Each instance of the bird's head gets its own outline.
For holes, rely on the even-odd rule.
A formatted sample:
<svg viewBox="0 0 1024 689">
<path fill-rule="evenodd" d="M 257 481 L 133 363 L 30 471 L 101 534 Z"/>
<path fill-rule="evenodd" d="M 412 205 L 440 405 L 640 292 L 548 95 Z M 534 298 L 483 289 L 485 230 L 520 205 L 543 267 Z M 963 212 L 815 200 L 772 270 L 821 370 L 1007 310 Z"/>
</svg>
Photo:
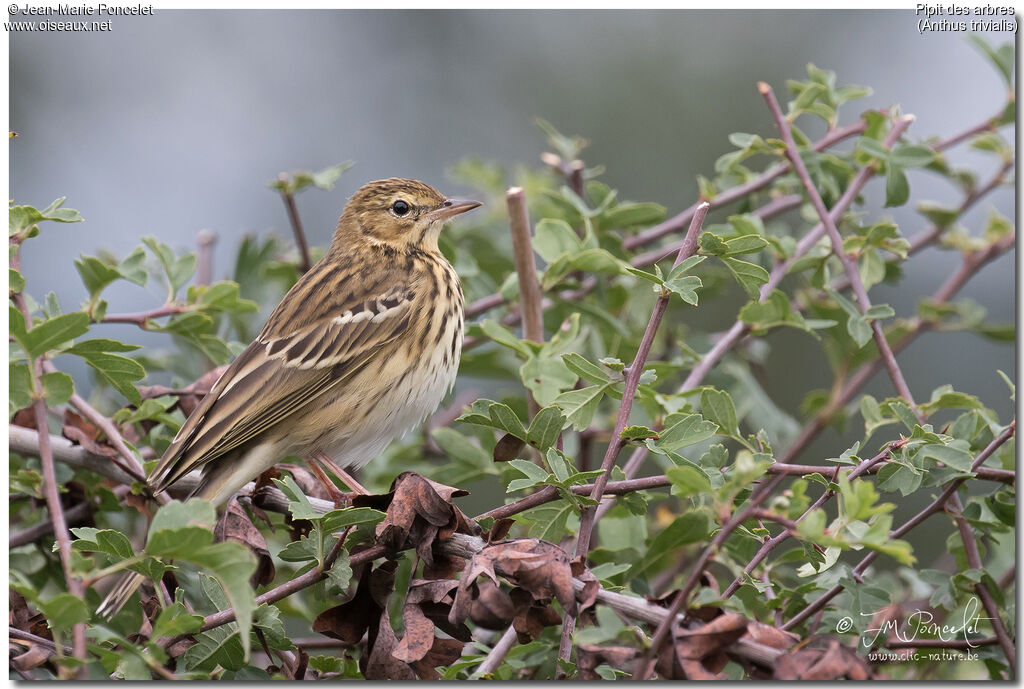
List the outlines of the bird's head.
<svg viewBox="0 0 1024 689">
<path fill-rule="evenodd" d="M 396 178 L 391 178 L 368 183 L 355 192 L 344 209 L 335 237 L 335 244 L 343 246 L 360 241 L 386 246 L 401 251 L 419 250 L 436 252 L 438 236 L 444 223 L 450 218 L 480 206 L 480 202 L 447 198 L 431 186 L 417 180 Z"/>
</svg>

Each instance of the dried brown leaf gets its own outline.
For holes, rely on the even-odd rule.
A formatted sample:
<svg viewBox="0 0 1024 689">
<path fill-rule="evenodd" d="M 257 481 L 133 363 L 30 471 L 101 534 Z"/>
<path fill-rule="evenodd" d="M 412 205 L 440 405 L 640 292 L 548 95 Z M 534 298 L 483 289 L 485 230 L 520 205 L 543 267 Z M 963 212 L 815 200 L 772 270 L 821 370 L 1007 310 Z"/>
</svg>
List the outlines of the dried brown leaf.
<svg viewBox="0 0 1024 689">
<path fill-rule="evenodd" d="M 843 678 L 853 680 L 866 680 L 871 678 L 871 671 L 864 659 L 835 640 L 830 640 L 826 648 L 804 648 L 781 656 L 776 665 L 774 678 L 781 680 L 833 680 Z"/>
<path fill-rule="evenodd" d="M 476 583 L 477 594 L 472 601 L 469 612 L 469 617 L 476 625 L 491 629 L 505 629 L 516 613 L 511 597 L 492 581 L 486 580 Z"/>
<path fill-rule="evenodd" d="M 602 646 L 582 644 L 576 647 L 576 661 L 580 680 L 599 680 L 604 679 L 595 670 L 599 665 L 606 664 L 616 669 L 629 672 L 630 664 L 637 656 L 638 652 L 636 648 L 620 646 Z"/>
<path fill-rule="evenodd" d="M 783 650 L 789 649 L 800 640 L 800 637 L 793 633 L 784 631 L 773 626 L 755 620 L 748 622 L 747 631 L 743 638 L 753 641 L 760 644 Z"/>
<path fill-rule="evenodd" d="M 526 444 L 524 441 L 511 434 L 505 433 L 496 444 L 493 453 L 493 458 L 495 462 L 507 462 L 520 456 L 521 451 L 525 448 Z"/>
<path fill-rule="evenodd" d="M 265 585 L 273 581 L 276 571 L 265 538 L 258 528 L 253 524 L 245 510 L 236 497 L 230 500 L 222 516 L 218 521 L 214 531 L 215 537 L 218 542 L 233 541 L 244 545 L 256 555 L 258 563 L 257 569 L 250 580 L 253 587 Z"/>
<path fill-rule="evenodd" d="M 313 627 L 314 631 L 342 641 L 349 645 L 355 645 L 360 641 L 368 629 L 376 629 L 378 621 L 386 607 L 386 602 L 393 586 L 397 562 L 389 561 L 374 569 L 368 566 L 363 569 L 355 594 L 349 601 L 324 611 L 314 620 Z"/>
</svg>

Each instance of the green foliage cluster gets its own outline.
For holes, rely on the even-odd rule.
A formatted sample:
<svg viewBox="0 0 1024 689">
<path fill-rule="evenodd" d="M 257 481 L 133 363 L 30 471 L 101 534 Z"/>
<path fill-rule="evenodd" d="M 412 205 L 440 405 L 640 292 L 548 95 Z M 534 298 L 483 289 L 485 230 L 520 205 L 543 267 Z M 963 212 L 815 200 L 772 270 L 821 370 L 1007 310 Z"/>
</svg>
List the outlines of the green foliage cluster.
<svg viewBox="0 0 1024 689">
<path fill-rule="evenodd" d="M 361 475 L 373 492 L 386 492 L 394 475 L 409 469 L 446 484 L 470 489 L 492 507 L 553 486 L 558 499 L 513 515 L 512 533 L 573 547 L 582 510 L 596 502 L 572 489 L 594 481 L 624 393 L 624 378 L 658 295 L 671 294 L 669 310 L 640 379 L 633 414 L 621 435 L 628 451 L 649 453 L 647 473 L 665 474 L 669 490 L 633 491 L 619 497 L 598 523 L 588 562 L 601 587 L 626 594 L 659 596 L 682 585 L 697 554 L 745 504 L 807 422 L 819 428 L 863 423 L 863 438 L 833 459 L 797 458 L 817 469 L 795 475 L 762 506 L 775 518 L 746 519 L 723 543 L 708 574 L 718 586 L 699 585 L 689 605 L 734 612 L 770 624 L 788 621 L 837 584 L 844 592 L 795 632 L 834 634 L 849 645 L 869 636 L 874 613 L 892 605 L 925 606 L 939 618 L 961 619 L 982 584 L 996 597 L 1013 637 L 1013 599 L 995 582 L 1014 558 L 1015 483 L 979 479 L 976 459 L 1008 426 L 982 400 L 946 385 L 915 410 L 900 397 L 835 396 L 857 371 L 878 361 L 869 323 L 880 321 L 891 344 L 921 330 L 966 331 L 1009 343 L 1014 328 L 986 321 L 984 307 L 969 301 L 922 301 L 917 314 L 898 314 L 885 303 L 863 312 L 844 291 L 843 271 L 825 240 L 799 256 L 797 241 L 816 220 L 808 203 L 784 217 L 762 218 L 754 212 L 763 202 L 802 191 L 798 178 L 788 171 L 715 216 L 700 236 L 698 254 L 670 269 L 672 256 L 652 265 L 633 265 L 625 240 L 667 219 L 663 205 L 625 200 L 600 180 L 601 168 L 587 168 L 576 192 L 558 170 L 506 169 L 469 159 L 452 169 L 452 178 L 481 192 L 488 213 L 449 228 L 441 244 L 463 281 L 468 303 L 495 292 L 514 304 L 519 294 L 502 198 L 510 181 L 524 188 L 535 223 L 534 248 L 541 264 L 546 342 L 536 343 L 518 337 L 512 307 L 504 305 L 469 321 L 458 390 L 487 389 L 451 422 L 391 447 Z M 283 676 L 279 662 L 260 653 L 298 652 L 292 638 L 309 636 L 313 619 L 351 594 L 350 549 L 372 543 L 382 513 L 365 507 L 317 513 L 290 474 L 275 481 L 290 501 L 289 513 L 259 515 L 277 576 L 255 588 L 256 555 L 237 541 L 214 542 L 214 509 L 201 501 L 163 505 L 148 523 L 114 482 L 79 466 L 57 465 L 64 494 L 93 504 L 92 525 L 73 527 L 73 571 L 87 582 L 85 601 L 69 593 L 51 535 L 11 549 L 10 588 L 44 616 L 59 649 L 76 623 L 88 623 L 89 676 L 143 679 L 169 671 L 182 678 L 265 679 Z M 52 292 L 37 301 L 13 260 L 37 235 L 83 219 L 59 199 L 46 208 L 10 207 L 9 419 L 41 398 L 52 411 L 64 410 L 77 386 L 63 371 L 34 374 L 39 360 L 84 359 L 94 373 L 89 399 L 118 423 L 130 448 L 149 469 L 184 420 L 179 394 L 141 394 L 139 385 L 159 379 L 181 389 L 240 350 L 268 309 L 298 277 L 294 252 L 278 238 L 247 238 L 239 250 L 232 280 L 195 285 L 196 258 L 149 237 L 125 257 L 83 255 L 75 264 L 82 281 L 82 303 L 65 310 Z M 972 173 L 951 167 L 935 142 L 883 144 L 896 111 L 862 113 L 863 128 L 851 149 L 815 151 L 796 121 L 839 125 L 839 108 L 869 90 L 836 84 L 835 74 L 810 66 L 807 80 L 790 82 L 789 121 L 816 188 L 831 207 L 866 164 L 884 178 L 886 207 L 907 204 L 915 169 L 942 176 L 968 196 L 980 188 Z M 785 326 L 818 340 L 837 378 L 834 390 L 809 390 L 798 420 L 779 408 L 756 374 L 774 332 Z M 839 225 L 866 288 L 897 281 L 913 246 L 901 228 L 870 209 L 845 215 Z M 942 541 L 953 560 L 923 561 L 908 537 L 892 538 L 899 504 L 921 505 L 959 480 L 964 516 L 987 565 L 971 567 L 959 530 L 947 515 L 930 517 L 928 539 Z M 706 201 L 754 179 L 785 154 L 781 140 L 738 132 L 699 190 Z M 980 234 L 957 224 L 963 209 L 923 200 L 917 210 L 938 228 L 931 243 L 970 258 L 997 251 L 1015 231 L 1012 221 L 994 213 Z M 750 345 L 737 347 L 696 387 L 680 387 L 711 337 L 691 326 L 691 314 L 740 297 L 735 319 L 749 332 Z M 155 580 L 172 570 L 178 586 L 152 610 L 132 604 L 109 622 L 95 615 L 107 582 L 126 569 Z M 11 452 L 9 489 L 12 532 L 46 520 L 39 458 Z M 496 679 L 552 677 L 557 669 L 558 626 L 512 649 L 492 673 Z M 883 666 L 892 677 L 1002 676 L 1007 664 L 997 644 L 973 649 L 979 660 L 939 669 L 926 660 Z M 594 618 L 575 632 L 576 645 L 633 646 L 649 632 L 599 605 Z M 127 320 L 109 312 L 104 293 L 159 281 L 166 286 L 165 301 L 149 315 Z M 320 566 L 349 526 L 345 547 L 324 581 L 271 604 L 256 605 L 256 595 Z M 361 678 L 358 647 L 309 652 L 308 672 L 319 677 Z M 446 679 L 468 678 L 494 646 L 485 632 L 439 673 Z M 970 141 L 977 150 L 1011 161 L 1014 147 L 997 130 L 1014 118 L 1010 109 Z M 161 351 L 102 336 L 108 322 L 167 334 L 169 347 Z M 347 164 L 316 173 L 300 173 L 271 185 L 282 193 L 332 185 Z M 577 160 L 587 143 L 541 123 L 551 148 L 562 161 Z M 391 620 L 402 629 L 401 602 L 414 572 L 412 555 L 400 556 Z M 743 569 L 767 539 L 790 529 L 792 536 L 749 573 Z M 1013 441 L 993 451 L 983 467 L 1013 471 Z M 237 621 L 200 632 L 204 616 L 231 608 Z M 161 639 L 191 634 L 196 643 L 173 659 Z M 841 470 L 858 466 L 889 448 L 876 471 L 849 479 Z M 774 266 L 792 261 L 782 285 L 761 296 Z M 870 578 L 853 567 L 869 551 L 881 555 Z M 722 671 L 734 679 L 748 671 L 732 661 Z M 595 674 L 613 679 L 620 669 L 603 663 Z M 541 409 L 529 417 L 526 391 Z M 74 666 L 75 660 L 59 652 L 58 665 Z M 836 498 L 809 509 L 825 491 Z M 624 480 L 620 461 L 609 478 Z M 846 616 L 854 626 L 834 632 Z M 13 300 L 25 300 L 28 320 Z M 575 660 L 560 665 L 575 674 Z"/>
</svg>

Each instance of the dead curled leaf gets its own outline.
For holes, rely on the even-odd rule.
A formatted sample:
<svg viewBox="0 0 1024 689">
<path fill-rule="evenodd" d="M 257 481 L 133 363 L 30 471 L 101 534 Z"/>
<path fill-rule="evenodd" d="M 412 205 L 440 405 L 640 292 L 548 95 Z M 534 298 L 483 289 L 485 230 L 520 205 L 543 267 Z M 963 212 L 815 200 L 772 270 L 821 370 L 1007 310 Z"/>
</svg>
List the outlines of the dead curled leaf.
<svg viewBox="0 0 1024 689">
<path fill-rule="evenodd" d="M 579 679 L 586 680 L 600 680 L 604 678 L 595 671 L 599 665 L 606 664 L 613 668 L 631 673 L 632 663 L 637 656 L 638 652 L 636 648 L 620 646 L 601 646 L 581 644 L 576 647 L 576 660 L 579 673 Z"/>
<path fill-rule="evenodd" d="M 490 580 L 476 582 L 476 596 L 472 601 L 469 612 L 469 619 L 479 626 L 494 630 L 506 628 L 515 615 L 516 611 L 511 596 Z"/>
<path fill-rule="evenodd" d="M 314 620 L 313 627 L 314 631 L 339 640 L 349 645 L 356 645 L 371 628 L 375 635 L 378 623 L 392 590 L 397 562 L 388 560 L 375 569 L 369 566 L 363 568 L 355 594 L 349 601 L 324 611 Z"/>
<path fill-rule="evenodd" d="M 445 540 L 455 533 L 479 534 L 479 527 L 451 502 L 453 498 L 468 495 L 466 491 L 432 481 L 413 472 L 403 472 L 394 481 L 388 494 L 380 496 L 358 496 L 353 499 L 353 505 L 385 509 L 387 516 L 377 527 L 378 542 L 395 550 L 413 547 L 427 566 L 433 566 L 434 559 L 432 548 L 436 539 Z"/>
<path fill-rule="evenodd" d="M 577 612 L 577 605 L 572 582 L 573 575 L 568 556 L 562 549 L 555 545 L 538 539 L 517 539 L 488 544 L 471 558 L 463 572 L 450 619 L 454 622 L 461 622 L 469 616 L 472 604 L 480 595 L 475 581 L 483 574 L 497 585 L 499 575 L 508 579 L 529 593 L 534 601 L 541 601 L 545 603 L 553 598 L 557 599 L 566 611 L 575 616 Z"/>
<path fill-rule="evenodd" d="M 781 656 L 775 668 L 774 680 L 833 680 L 837 679 L 866 680 L 871 679 L 871 671 L 865 660 L 836 640 L 828 640 L 827 648 L 805 648 Z"/>
<path fill-rule="evenodd" d="M 452 601 L 452 593 L 459 583 L 454 580 L 428 581 L 424 580 L 415 580 L 411 583 L 403 608 L 404 635 L 391 654 L 397 659 L 411 664 L 418 677 L 422 679 L 433 679 L 439 677 L 433 667 L 442 663 L 438 658 L 445 658 L 453 652 L 457 658 L 461 653 L 463 644 L 472 640 L 470 630 L 465 625 L 449 623 L 447 617 Z M 443 639 L 435 636 L 435 627 L 455 638 Z"/>
<path fill-rule="evenodd" d="M 684 628 L 678 619 L 671 627 L 672 644 L 664 644 L 658 657 L 656 668 L 659 675 L 666 679 L 681 679 L 702 680 L 725 679 L 725 675 L 720 673 L 728 661 L 726 649 L 745 634 L 748 623 L 747 619 L 736 613 L 726 612 L 705 624 L 692 628 Z"/>
<path fill-rule="evenodd" d="M 223 514 L 217 523 L 214 532 L 215 538 L 218 542 L 233 541 L 242 544 L 256 555 L 258 563 L 257 569 L 251 579 L 252 586 L 256 587 L 268 584 L 273 581 L 276 571 L 265 538 L 258 528 L 251 521 L 245 509 L 235 497 L 229 501 Z"/>
</svg>

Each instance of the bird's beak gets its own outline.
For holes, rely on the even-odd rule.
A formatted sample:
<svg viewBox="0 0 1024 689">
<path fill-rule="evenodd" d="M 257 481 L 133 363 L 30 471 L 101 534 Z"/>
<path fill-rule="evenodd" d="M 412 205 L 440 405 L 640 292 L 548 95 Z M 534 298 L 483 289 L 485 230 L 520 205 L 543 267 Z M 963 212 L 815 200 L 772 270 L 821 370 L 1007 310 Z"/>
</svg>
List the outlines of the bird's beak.
<svg viewBox="0 0 1024 689">
<path fill-rule="evenodd" d="M 447 199 L 440 207 L 429 214 L 432 220 L 436 221 L 441 220 L 446 220 L 457 215 L 461 214 L 481 206 L 481 202 L 471 200 Z"/>
</svg>

